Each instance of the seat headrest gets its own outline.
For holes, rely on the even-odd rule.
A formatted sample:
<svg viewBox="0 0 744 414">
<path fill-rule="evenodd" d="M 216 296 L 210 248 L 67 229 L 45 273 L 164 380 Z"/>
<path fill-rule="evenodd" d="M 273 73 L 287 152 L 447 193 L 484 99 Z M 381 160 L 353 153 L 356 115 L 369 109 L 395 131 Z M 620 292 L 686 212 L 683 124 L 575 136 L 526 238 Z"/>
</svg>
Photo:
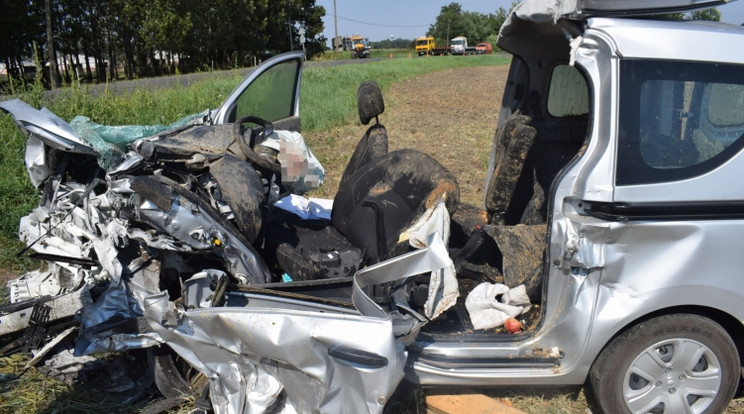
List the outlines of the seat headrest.
<svg viewBox="0 0 744 414">
<path fill-rule="evenodd" d="M 379 85 L 374 81 L 365 81 L 360 86 L 358 90 L 358 107 L 359 119 L 363 125 L 367 125 L 371 119 L 378 116 L 384 112 L 384 103 Z"/>
</svg>

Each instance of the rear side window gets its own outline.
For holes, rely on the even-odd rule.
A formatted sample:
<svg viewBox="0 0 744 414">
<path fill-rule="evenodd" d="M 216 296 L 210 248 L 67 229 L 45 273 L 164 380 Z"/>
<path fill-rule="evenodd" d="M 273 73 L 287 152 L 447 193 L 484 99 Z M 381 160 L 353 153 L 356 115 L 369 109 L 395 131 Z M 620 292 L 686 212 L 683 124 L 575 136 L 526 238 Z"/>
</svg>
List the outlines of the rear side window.
<svg viewBox="0 0 744 414">
<path fill-rule="evenodd" d="M 554 68 L 552 73 L 547 102 L 548 113 L 552 116 L 558 118 L 569 116 L 587 115 L 588 111 L 588 90 L 586 81 L 580 73 L 574 66 L 564 65 L 559 65 Z"/>
<path fill-rule="evenodd" d="M 620 132 L 616 184 L 624 185 L 673 181 L 693 177 L 712 170 L 729 159 L 744 146 L 744 79 L 744 66 L 702 63 L 628 60 L 621 62 L 620 103 Z"/>
</svg>

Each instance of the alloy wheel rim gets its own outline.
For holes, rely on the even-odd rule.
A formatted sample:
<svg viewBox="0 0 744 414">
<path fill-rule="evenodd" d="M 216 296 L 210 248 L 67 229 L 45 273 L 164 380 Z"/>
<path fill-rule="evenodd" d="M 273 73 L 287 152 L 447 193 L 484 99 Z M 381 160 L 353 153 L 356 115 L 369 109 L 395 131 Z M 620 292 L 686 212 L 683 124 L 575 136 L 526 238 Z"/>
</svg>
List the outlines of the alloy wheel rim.
<svg viewBox="0 0 744 414">
<path fill-rule="evenodd" d="M 711 349 L 698 341 L 684 338 L 676 338 L 658 342 L 643 350 L 632 362 L 624 375 L 622 390 L 625 404 L 632 413 L 702 413 L 711 405 L 722 384 L 722 373 L 720 362 Z"/>
</svg>

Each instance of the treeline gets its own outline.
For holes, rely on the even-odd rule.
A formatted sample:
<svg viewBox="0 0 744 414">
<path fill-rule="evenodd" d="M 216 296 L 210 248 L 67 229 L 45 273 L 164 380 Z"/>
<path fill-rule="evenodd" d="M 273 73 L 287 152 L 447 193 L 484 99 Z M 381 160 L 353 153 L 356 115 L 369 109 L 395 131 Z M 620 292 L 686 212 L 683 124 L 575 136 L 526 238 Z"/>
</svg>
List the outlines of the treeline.
<svg viewBox="0 0 744 414">
<path fill-rule="evenodd" d="M 482 41 L 495 42 L 499 29 L 508 16 L 509 11 L 501 7 L 493 13 L 485 14 L 477 12 L 464 11 L 459 3 L 454 2 L 442 7 L 440 13 L 437 17 L 435 23 L 431 25 L 426 34 L 434 37 L 437 44 L 442 45 L 447 45 L 449 40 L 457 36 L 465 36 L 472 45 Z M 512 9 L 518 2 L 513 2 L 511 7 Z"/>
<path fill-rule="evenodd" d="M 411 49 L 415 47 L 415 40 L 411 39 L 395 38 L 393 39 L 384 39 L 380 41 L 374 41 L 370 42 L 372 49 Z"/>
<path fill-rule="evenodd" d="M 85 81 L 102 81 L 119 78 L 121 74 L 128 79 L 139 77 L 200 70 L 229 68 L 249 65 L 262 58 L 285 51 L 303 49 L 300 40 L 303 30 L 307 55 L 321 53 L 327 40 L 322 36 L 324 8 L 315 4 L 315 0 L 168 0 L 4 0 L 0 20 L 0 58 L 11 76 L 24 76 L 29 69 L 27 62 L 37 56 L 43 66 L 56 62 L 56 73 L 68 82 L 77 75 Z M 55 58 L 48 59 L 49 45 L 55 53 Z M 47 27 L 51 27 L 51 45 L 47 40 Z"/>
<path fill-rule="evenodd" d="M 495 44 L 497 34 L 501 26 L 507 18 L 509 11 L 501 7 L 493 13 L 485 14 L 477 12 L 465 11 L 459 3 L 454 2 L 442 7 L 440 12 L 435 21 L 426 32 L 426 36 L 433 36 L 438 45 L 447 45 L 449 40 L 457 36 L 466 36 L 473 45 L 482 41 L 488 41 Z M 415 48 L 415 39 L 397 39 L 386 39 L 376 42 L 371 42 L 372 47 L 377 49 L 398 48 Z M 511 6 L 512 9 L 518 2 L 514 1 Z"/>
<path fill-rule="evenodd" d="M 519 3 L 515 0 L 508 11 L 501 7 L 493 13 L 485 14 L 477 12 L 464 11 L 459 3 L 454 2 L 442 7 L 440 13 L 427 32 L 427 36 L 433 36 L 438 45 L 447 45 L 449 40 L 457 36 L 466 36 L 470 44 L 474 45 L 478 42 L 487 41 L 495 45 L 497 35 L 502 25 L 506 20 L 510 11 Z M 683 20 L 698 20 L 721 21 L 721 13 L 715 8 L 708 8 L 685 13 L 677 13 L 665 15 L 664 18 Z"/>
</svg>

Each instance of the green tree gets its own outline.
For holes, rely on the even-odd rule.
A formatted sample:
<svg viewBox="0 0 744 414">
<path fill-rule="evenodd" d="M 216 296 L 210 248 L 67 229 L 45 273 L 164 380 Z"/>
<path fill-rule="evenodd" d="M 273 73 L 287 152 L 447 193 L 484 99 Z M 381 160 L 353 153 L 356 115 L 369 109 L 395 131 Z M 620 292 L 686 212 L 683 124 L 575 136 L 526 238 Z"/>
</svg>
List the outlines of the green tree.
<svg viewBox="0 0 744 414">
<path fill-rule="evenodd" d="M 704 9 L 700 10 L 696 10 L 691 13 L 690 19 L 692 20 L 721 21 L 721 13 L 714 7 L 712 8 Z"/>
<path fill-rule="evenodd" d="M 445 45 L 449 45 L 450 39 L 456 36 L 465 35 L 465 23 L 463 17 L 463 13 L 462 6 L 458 3 L 454 2 L 442 7 L 440 13 L 437 17 L 435 23 L 431 25 L 426 34 L 434 37 L 437 44 Z"/>
<path fill-rule="evenodd" d="M 492 34 L 494 33 L 497 34 L 502 26 L 505 22 L 510 12 L 502 7 L 498 7 L 500 8 L 494 13 L 489 14 L 489 28 Z M 515 5 L 517 3 L 512 3 L 512 10 Z"/>
<path fill-rule="evenodd" d="M 33 44 L 41 45 L 45 43 L 44 20 L 44 1 L 12 0 L 3 0 L 2 14 L 0 13 L 0 51 L 0 58 L 10 74 L 17 77 L 24 77 L 24 59 L 30 59 L 33 55 Z M 39 57 L 44 57 L 43 52 Z"/>
<path fill-rule="evenodd" d="M 465 12 L 463 14 L 464 26 L 465 24 L 464 35 L 469 39 L 469 43 L 473 46 L 478 42 L 485 40 L 490 33 L 489 20 L 488 16 L 477 12 Z"/>
<path fill-rule="evenodd" d="M 447 45 L 448 41 L 457 36 L 466 36 L 470 43 L 474 44 L 478 42 L 494 39 L 500 28 L 508 16 L 508 11 L 502 7 L 495 12 L 487 15 L 476 12 L 464 11 L 459 3 L 454 2 L 442 7 L 440 13 L 437 17 L 435 23 L 431 25 L 427 33 L 428 36 L 433 36 L 438 44 Z M 517 3 L 512 3 L 512 9 Z"/>
<path fill-rule="evenodd" d="M 52 11 L 53 45 L 48 44 L 45 34 L 44 11 L 45 0 L 5 0 L 0 18 L 0 60 L 13 73 L 20 73 L 24 60 L 31 57 L 34 43 L 38 46 L 40 58 L 52 46 L 63 57 L 66 79 L 70 81 L 73 67 L 85 66 L 87 80 L 93 80 L 94 74 L 88 58 L 95 62 L 95 79 L 100 82 L 117 78 L 122 67 L 127 78 L 173 73 L 177 61 L 181 71 L 214 68 L 227 68 L 251 64 L 267 53 L 274 54 L 302 48 L 301 34 L 304 30 L 305 48 L 310 55 L 324 52 L 323 19 L 325 9 L 315 4 L 317 0 L 214 0 L 207 2 L 199 0 L 49 0 Z"/>
<path fill-rule="evenodd" d="M 384 39 L 380 41 L 370 42 L 373 49 L 410 49 L 414 48 L 415 44 L 415 40 L 409 39 L 396 38 L 394 39 Z"/>
</svg>

